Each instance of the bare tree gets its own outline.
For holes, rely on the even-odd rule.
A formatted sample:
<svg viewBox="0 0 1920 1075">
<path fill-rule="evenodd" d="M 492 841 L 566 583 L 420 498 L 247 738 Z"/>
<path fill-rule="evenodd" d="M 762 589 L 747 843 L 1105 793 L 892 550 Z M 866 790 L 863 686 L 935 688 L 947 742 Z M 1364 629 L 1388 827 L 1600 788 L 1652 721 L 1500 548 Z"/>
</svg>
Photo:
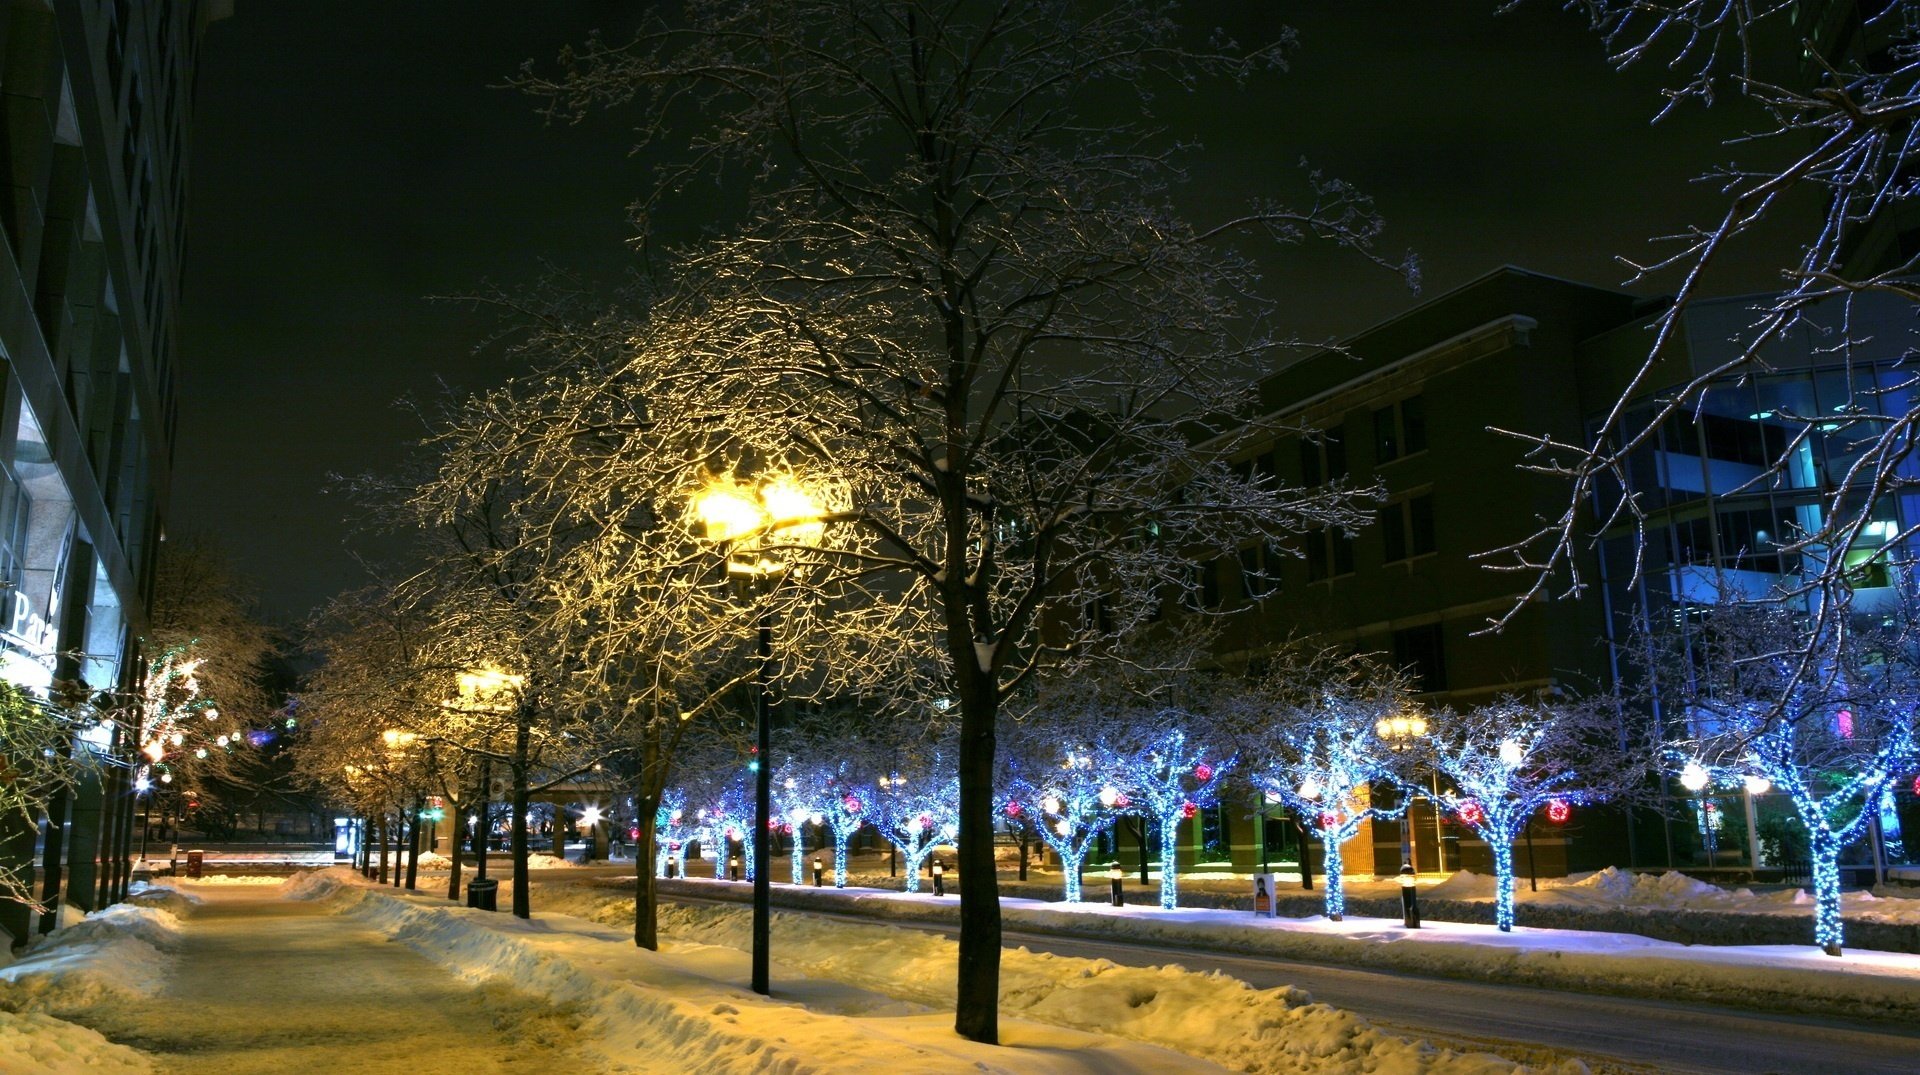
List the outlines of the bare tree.
<svg viewBox="0 0 1920 1075">
<path fill-rule="evenodd" d="M 1162 9 L 1056 0 L 1016 5 L 975 0 L 798 2 L 694 3 L 622 46 L 594 42 L 566 56 L 558 76 L 522 79 L 564 113 L 641 100 L 643 140 L 657 149 L 687 146 L 638 202 L 642 225 L 686 205 L 674 196 L 740 166 L 742 202 L 713 239 L 674 253 L 664 297 L 635 331 L 625 385 L 646 385 L 648 406 L 627 450 L 610 457 L 601 485 L 647 484 L 648 445 L 705 438 L 717 470 L 791 469 L 831 475 L 842 491 L 830 521 L 868 536 L 827 557 L 839 579 L 874 579 L 890 603 L 925 609 L 938 630 L 948 696 L 959 706 L 961 939 L 956 1029 L 974 1041 L 996 1041 L 1000 927 L 993 857 L 993 767 L 1000 700 L 1038 667 L 1150 622 L 1191 555 L 1218 554 L 1259 533 L 1282 543 L 1309 529 L 1360 522 L 1349 491 L 1285 489 L 1269 478 L 1239 479 L 1226 464 L 1275 434 L 1271 426 L 1235 424 L 1203 454 L 1179 415 L 1248 414 L 1247 373 L 1276 348 L 1242 243 L 1319 237 L 1367 251 L 1380 226 L 1367 201 L 1343 183 L 1306 172 L 1299 206 L 1268 203 L 1213 225 L 1195 228 L 1169 209 L 1163 190 L 1180 179 L 1173 148 L 1140 123 L 1156 87 L 1184 88 L 1203 76 L 1249 77 L 1279 62 L 1281 49 L 1190 48 Z"/>
<path fill-rule="evenodd" d="M 1513 926 L 1514 846 L 1544 812 L 1552 822 L 1566 822 L 1571 807 L 1598 804 L 1630 794 L 1641 785 L 1654 760 L 1652 745 L 1639 737 L 1630 738 L 1621 724 L 1621 708 L 1596 700 L 1502 698 L 1464 712 L 1442 711 L 1427 719 L 1433 734 L 1423 743 L 1425 758 L 1455 789 L 1437 800 L 1486 842 L 1492 854 L 1496 881 L 1495 923 L 1504 932 Z M 1415 785 L 1405 789 L 1409 795 L 1422 790 Z"/>
<path fill-rule="evenodd" d="M 1625 261 L 1634 282 L 1676 279 L 1673 298 L 1650 323 L 1645 355 L 1587 440 L 1560 440 L 1527 429 L 1510 432 L 1534 445 L 1528 468 L 1569 481 L 1567 507 L 1520 541 L 1488 554 L 1493 567 L 1532 575 L 1532 586 L 1494 625 L 1503 626 L 1527 600 L 1554 591 L 1577 596 L 1588 586 L 1581 553 L 1596 533 L 1633 531 L 1642 549 L 1631 570 L 1643 572 L 1646 529 L 1655 491 L 1634 485 L 1631 462 L 1653 450 L 1668 419 L 1694 417 L 1716 389 L 1743 388 L 1779 368 L 1784 339 L 1794 332 L 1812 343 L 1812 360 L 1846 370 L 1849 387 L 1837 401 L 1783 402 L 1754 415 L 1782 432 L 1768 442 L 1768 458 L 1733 493 L 1797 489 L 1818 508 L 1799 512 L 1792 533 L 1775 536 L 1779 552 L 1798 561 L 1798 573 L 1764 600 L 1794 599 L 1822 618 L 1845 620 L 1859 574 L 1899 557 L 1913 527 L 1882 534 L 1886 499 L 1912 485 L 1915 422 L 1913 370 L 1904 365 L 1877 379 L 1854 373 L 1875 352 L 1896 355 L 1908 348 L 1917 260 L 1886 240 L 1913 194 L 1912 172 L 1920 144 L 1920 11 L 1913 3 L 1823 5 L 1820 19 L 1806 19 L 1810 6 L 1781 0 L 1565 0 L 1564 6 L 1586 14 L 1617 66 L 1662 64 L 1675 75 L 1658 116 L 1690 106 L 1740 110 L 1749 131 L 1727 145 L 1727 162 L 1704 177 L 1726 195 L 1722 214 L 1667 238 L 1655 257 Z M 1779 265 L 1780 290 L 1753 303 L 1749 319 L 1723 347 L 1688 367 L 1680 364 L 1688 315 L 1713 292 L 1720 266 L 1740 260 L 1769 231 L 1797 227 L 1797 258 Z M 1813 483 L 1795 475 L 1808 453 L 1831 449 L 1844 458 L 1843 472 Z M 1893 317 L 1875 316 L 1875 307 L 1896 307 Z"/>
<path fill-rule="evenodd" d="M 1773 788 L 1789 798 L 1808 839 L 1813 879 L 1815 942 L 1831 955 L 1842 954 L 1839 854 L 1870 831 L 1889 784 L 1920 756 L 1914 712 L 1920 691 L 1920 618 L 1911 587 L 1898 615 L 1833 621 L 1790 608 L 1729 598 L 1696 611 L 1673 629 L 1657 631 L 1639 649 L 1648 656 L 1645 682 L 1682 721 L 1661 762 L 1691 793 L 1706 796 L 1715 785 L 1742 786 L 1755 795 Z"/>
</svg>

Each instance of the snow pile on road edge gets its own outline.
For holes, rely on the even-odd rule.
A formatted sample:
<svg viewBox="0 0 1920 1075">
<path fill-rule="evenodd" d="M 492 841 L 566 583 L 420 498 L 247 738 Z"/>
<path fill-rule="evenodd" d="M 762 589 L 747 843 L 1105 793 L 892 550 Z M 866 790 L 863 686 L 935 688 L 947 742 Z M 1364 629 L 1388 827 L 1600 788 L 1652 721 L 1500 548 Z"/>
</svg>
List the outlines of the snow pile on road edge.
<svg viewBox="0 0 1920 1075">
<path fill-rule="evenodd" d="M 1424 1072 L 1434 1075 L 1479 1075 L 1517 1071 L 1515 1063 L 1486 1053 L 1461 1053 L 1377 1029 L 1359 1015 L 1313 1002 L 1305 992 L 1289 988 L 1259 990 L 1229 975 L 1193 972 L 1178 966 L 1143 968 L 1019 949 L 1002 953 L 1002 1014 L 1157 1045 L 1253 1073 Z M 881 924 L 854 924 L 783 912 L 775 915 L 778 962 L 784 967 L 920 1004 L 951 1009 L 957 944 L 946 936 Z M 750 917 L 744 908 L 668 904 L 660 905 L 661 932 L 676 941 L 743 949 L 750 945 Z M 614 925 L 631 921 L 631 897 L 550 884 L 539 892 L 542 907 Z"/>
<path fill-rule="evenodd" d="M 151 888 L 52 934 L 10 965 L 0 969 L 0 1072 L 33 1072 L 37 1075 L 147 1075 L 154 1070 L 150 1058 L 137 1050 L 111 1042 L 96 1031 L 59 1018 L 101 1005 L 146 1002 L 161 988 L 182 926 L 176 912 L 197 900 L 169 889 Z"/>
<path fill-rule="evenodd" d="M 1161 1050 L 1028 1023 L 1013 1027 L 1008 1050 L 977 1045 L 952 1035 L 949 1016 L 917 1011 L 909 1005 L 834 985 L 810 991 L 809 1006 L 828 1001 L 828 1012 L 781 1000 L 765 1001 L 714 975 L 717 966 L 731 976 L 742 961 L 736 952 L 716 960 L 717 948 L 661 955 L 633 948 L 627 938 L 585 920 L 549 914 L 531 922 L 384 891 L 345 870 L 330 870 L 297 878 L 284 893 L 289 898 L 319 900 L 471 980 L 497 979 L 590 1014 L 578 1047 L 604 1071 L 696 1070 L 717 1075 L 777 1072 L 781 1075 L 821 1075 L 856 1070 L 1070 1073 L 1094 1070 L 1133 1073 L 1221 1069 Z M 833 1015 L 830 1002 L 838 997 L 844 1010 Z"/>
<path fill-rule="evenodd" d="M 39 1012 L 17 1013 L 0 1011 L 0 1072 L 31 1072 L 37 1075 L 149 1075 L 154 1070 L 150 1058 L 136 1050 L 113 1043 L 95 1031 Z"/>
</svg>

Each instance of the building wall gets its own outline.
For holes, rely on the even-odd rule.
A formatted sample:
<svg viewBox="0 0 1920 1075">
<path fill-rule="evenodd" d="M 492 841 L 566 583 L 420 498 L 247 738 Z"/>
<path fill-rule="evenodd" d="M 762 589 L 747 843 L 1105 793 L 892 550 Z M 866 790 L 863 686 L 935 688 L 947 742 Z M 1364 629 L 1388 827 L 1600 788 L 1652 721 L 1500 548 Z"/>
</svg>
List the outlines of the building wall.
<svg viewBox="0 0 1920 1075">
<path fill-rule="evenodd" d="M 175 316 L 185 237 L 186 147 L 190 130 L 193 64 L 204 23 L 226 13 L 218 3 L 115 0 L 0 3 L 0 276 L 0 613 L 0 675 L 38 690 L 80 679 L 93 691 L 129 690 L 134 685 L 156 545 L 162 537 L 175 421 Z M 110 770 L 75 803 L 50 803 L 42 868 L 48 891 L 87 907 L 119 886 L 118 872 L 100 869 L 125 840 L 128 787 Z M 19 908 L 0 908 L 0 923 L 20 936 Z M 83 749 L 117 749 L 109 737 Z"/>
</svg>

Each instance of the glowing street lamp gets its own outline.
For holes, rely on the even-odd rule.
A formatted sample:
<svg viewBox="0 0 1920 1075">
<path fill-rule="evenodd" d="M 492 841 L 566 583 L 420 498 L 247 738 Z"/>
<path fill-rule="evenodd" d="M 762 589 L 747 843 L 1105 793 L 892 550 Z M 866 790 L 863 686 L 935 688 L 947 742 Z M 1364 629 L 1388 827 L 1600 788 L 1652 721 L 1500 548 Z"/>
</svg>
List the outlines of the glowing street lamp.
<svg viewBox="0 0 1920 1075">
<path fill-rule="evenodd" d="M 473 712 L 503 713 L 510 709 L 515 695 L 524 684 L 524 676 L 512 674 L 489 663 L 472 668 L 457 675 L 458 700 L 452 704 L 453 708 Z M 479 789 L 480 798 L 470 830 L 471 851 L 475 858 L 475 881 L 469 885 L 469 907 L 492 909 L 497 906 L 497 883 L 490 883 L 487 874 L 487 857 L 489 837 L 489 792 L 491 780 L 491 757 L 482 753 Z M 450 898 L 458 898 L 453 889 L 458 877 L 450 877 Z M 473 891 L 475 883 L 481 888 L 478 897 Z"/>
<path fill-rule="evenodd" d="M 791 475 L 774 475 L 756 484 L 741 483 L 728 476 L 713 480 L 693 496 L 691 507 L 698 534 L 723 550 L 729 574 L 751 580 L 763 593 L 787 573 L 787 565 L 776 557 L 782 548 L 817 546 L 824 534 L 824 511 L 806 489 Z M 753 878 L 751 989 L 763 995 L 769 995 L 771 871 L 762 866 Z M 773 611 L 769 603 L 762 608 L 758 626 L 758 669 L 756 677 L 756 760 L 763 762 L 772 757 L 770 729 L 770 678 L 772 667 Z M 771 764 L 755 764 L 754 862 L 764 864 L 770 862 Z"/>
</svg>

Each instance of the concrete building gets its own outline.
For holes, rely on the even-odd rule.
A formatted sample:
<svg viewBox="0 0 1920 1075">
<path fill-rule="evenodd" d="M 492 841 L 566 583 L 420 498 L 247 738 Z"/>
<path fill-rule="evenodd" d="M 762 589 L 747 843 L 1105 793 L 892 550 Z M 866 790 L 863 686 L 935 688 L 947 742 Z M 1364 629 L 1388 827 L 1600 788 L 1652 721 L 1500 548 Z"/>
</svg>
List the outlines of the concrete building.
<svg viewBox="0 0 1920 1075">
<path fill-rule="evenodd" d="M 1781 537 L 1815 521 L 1818 496 L 1833 488 L 1859 450 L 1860 429 L 1830 422 L 1804 441 L 1786 478 L 1756 489 L 1753 478 L 1789 444 L 1788 416 L 1839 412 L 1871 391 L 1878 407 L 1904 408 L 1910 369 L 1898 365 L 1917 345 L 1909 309 L 1866 301 L 1854 311 L 1854 329 L 1871 341 L 1844 357 L 1827 347 L 1818 315 L 1769 350 L 1770 373 L 1711 389 L 1697 419 L 1671 419 L 1634 461 L 1631 480 L 1652 511 L 1646 572 L 1632 582 L 1631 536 L 1620 532 L 1580 551 L 1582 576 L 1594 585 L 1580 601 L 1529 601 L 1498 633 L 1485 630 L 1513 607 L 1533 577 L 1489 570 L 1486 555 L 1523 538 L 1567 507 L 1567 484 L 1519 469 L 1530 445 L 1500 430 L 1583 444 L 1645 356 L 1662 303 L 1506 267 L 1362 332 L 1339 349 L 1305 357 L 1262 381 L 1262 410 L 1322 435 L 1280 437 L 1237 464 L 1311 487 L 1342 478 L 1386 491 L 1373 524 L 1350 536 L 1332 531 L 1309 536 L 1299 558 L 1251 544 L 1237 555 L 1199 566 L 1202 601 L 1225 629 L 1220 664 L 1246 668 L 1290 636 L 1305 634 L 1336 647 L 1385 655 L 1413 675 L 1426 708 L 1469 707 L 1503 693 L 1607 689 L 1616 675 L 1610 643 L 1623 636 L 1627 612 L 1709 600 L 1708 569 L 1763 587 L 1800 567 L 1777 549 Z M 1781 803 L 1703 805 L 1682 801 L 1668 819 L 1581 809 L 1563 826 L 1541 820 L 1519 862 L 1547 875 L 1606 866 L 1753 869 L 1759 846 L 1753 835 L 1706 841 L 1705 828 L 1784 811 Z M 1465 829 L 1417 798 L 1404 821 L 1378 822 L 1346 849 L 1348 868 L 1392 874 L 1407 854 L 1422 872 L 1488 867 L 1488 851 Z M 1182 840 L 1197 864 L 1298 860 L 1298 830 L 1234 804 L 1206 814 Z M 1664 392 L 1725 360 L 1735 328 L 1749 320 L 1750 299 L 1697 304 L 1630 415 L 1630 423 Z M 1920 519 L 1920 497 L 1890 497 L 1851 559 Z M 1863 574 L 1855 603 L 1876 601 L 1889 582 L 1883 569 Z"/>
<path fill-rule="evenodd" d="M 39 692 L 78 680 L 93 692 L 135 689 L 156 546 L 162 540 L 175 423 L 175 309 L 185 242 L 186 150 L 191 121 L 194 63 L 203 26 L 226 13 L 224 3 L 113 0 L 14 1 L 0 6 L 0 169 L 8 188 L 0 198 L 0 600 L 0 676 Z M 124 862 L 134 803 L 125 767 L 105 767 L 75 792 L 47 805 L 38 882 L 46 896 L 90 909 L 118 897 L 126 881 Z M 30 826 L 15 826 L 0 845 L 0 855 L 18 867 L 33 858 L 37 835 Z M 101 726 L 74 747 L 130 756 L 129 730 Z M 25 906 L 0 902 L 0 925 L 20 941 L 33 926 Z"/>
</svg>

